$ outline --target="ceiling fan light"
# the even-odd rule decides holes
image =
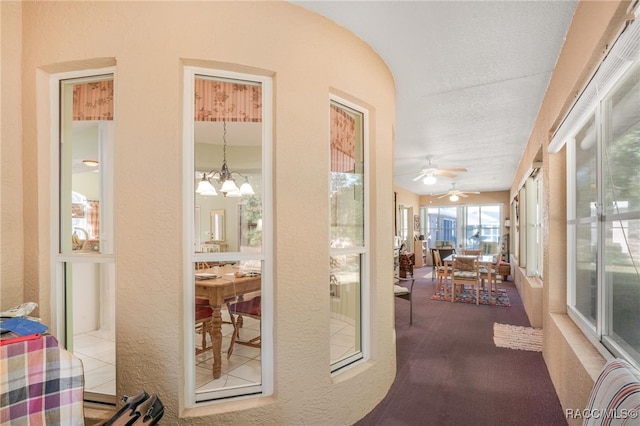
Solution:
[[[432,185],[436,183],[437,182],[437,178],[433,175],[429,175],[424,178],[423,183],[426,185]]]
[[[449,199],[452,202],[457,202],[459,200],[459,196],[455,194],[454,194],[450,196]]]

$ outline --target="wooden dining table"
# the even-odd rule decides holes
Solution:
[[[453,253],[443,259],[445,272],[444,281],[444,299],[447,300],[447,282],[449,270],[453,271],[453,264],[456,257],[472,257],[477,258],[480,264],[486,266],[487,270],[486,278],[489,284],[489,291],[488,296],[491,297],[492,275],[492,268],[497,258],[493,255],[462,255]],[[482,283],[484,289],[484,278],[481,274]],[[452,287],[452,299],[454,296],[454,290]],[[497,297],[497,286],[496,288],[496,299]]]
[[[212,371],[214,380],[221,376],[222,354],[222,321],[221,310],[222,306],[226,301],[252,292],[261,291],[261,287],[262,283],[260,274],[249,274],[242,276],[235,276],[239,269],[229,266],[219,266],[203,270],[196,271],[195,290],[195,296],[198,298],[204,298],[208,300],[212,310],[212,347],[214,359]]]

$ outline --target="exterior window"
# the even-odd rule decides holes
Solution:
[[[425,221],[427,228],[425,232],[429,248],[433,248],[445,246],[453,248],[457,247],[457,207],[432,207],[428,208],[422,207],[421,212],[426,212],[427,219]]]
[[[497,205],[489,205],[485,206],[474,206],[462,207],[463,210],[466,210],[465,244],[465,248],[470,249],[479,249],[488,242],[495,243],[495,248],[500,241],[501,235],[501,208]]]
[[[480,249],[495,253],[499,253],[499,243],[501,239],[501,207],[497,205],[489,205],[479,206],[438,207],[421,207],[421,217],[426,216],[426,237],[429,248],[435,248],[446,247],[468,249]]]
[[[536,172],[533,176],[529,177],[526,182],[526,201],[524,205],[526,212],[524,219],[526,220],[526,226],[525,230],[526,234],[526,248],[525,253],[527,262],[520,266],[526,266],[526,276],[533,276],[542,277],[543,258],[542,251],[543,244],[542,241],[542,183],[541,174]]]
[[[58,117],[52,121],[61,127],[55,132],[61,136],[57,145],[58,162],[54,167],[59,177],[57,184],[58,199],[53,210],[58,213],[53,225],[59,250],[54,255],[53,300],[58,320],[56,334],[66,348],[82,359],[85,366],[85,399],[115,404],[115,312],[115,277],[113,201],[114,97],[114,75],[85,76],[80,73],[70,73],[70,75],[54,76],[53,81],[59,95]]]
[[[365,113],[344,101],[335,99],[330,104],[330,150],[331,154],[329,183],[330,195],[330,276],[329,282],[331,319],[330,358],[331,371],[335,371],[345,366],[363,358],[363,294],[366,288],[367,264],[366,212],[367,206],[365,182]]]
[[[262,106],[270,104],[270,80],[266,78],[198,68],[186,67],[185,72],[185,122],[188,129],[185,134],[185,164],[187,193],[185,197],[185,234],[189,237],[185,268],[186,298],[184,304],[188,319],[186,355],[188,404],[192,405],[201,401],[253,394],[271,393],[273,348],[271,305],[272,281],[271,240],[271,206],[268,155],[270,147],[270,111]]]
[[[573,277],[569,283],[569,312],[579,325],[616,355],[640,363],[640,336],[637,325],[640,321],[640,313],[634,301],[640,300],[640,168],[640,67],[638,63],[629,69],[608,94],[600,99],[594,114],[575,133],[567,149],[567,170],[575,170],[574,184],[569,186],[569,194],[576,200],[567,213],[569,236],[574,235],[570,249],[573,254]]]
[[[405,245],[405,249],[409,249],[412,245],[411,241],[413,241],[412,234],[412,227],[413,225],[411,221],[412,212],[412,208],[400,205],[398,211],[398,235],[401,239]]]

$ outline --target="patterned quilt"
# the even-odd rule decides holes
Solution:
[[[0,347],[0,425],[10,424],[14,426],[84,425],[83,406],[83,393],[84,385],[83,366],[81,360],[63,348],[53,336],[45,335],[39,339],[8,344]]]

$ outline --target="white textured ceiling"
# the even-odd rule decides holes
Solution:
[[[454,181],[458,190],[483,192],[509,189],[522,153],[526,145],[577,4],[572,1],[293,1],[299,5],[322,15],[350,30],[370,45],[386,63],[394,76],[397,94],[396,107],[395,184],[417,194],[434,194],[447,192]],[[432,156],[432,165],[443,168],[466,168],[469,172],[460,174],[454,179],[439,177],[436,185],[428,186],[412,180],[427,163],[427,155]]]

